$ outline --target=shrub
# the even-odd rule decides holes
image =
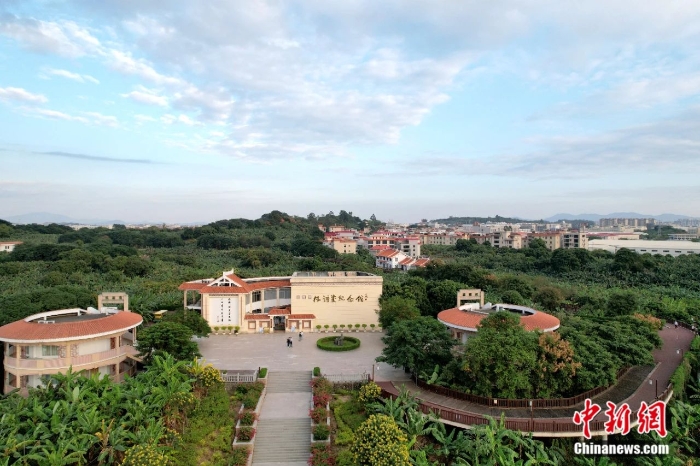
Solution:
[[[370,403],[376,401],[380,397],[381,393],[381,388],[377,384],[373,382],[369,382],[361,387],[359,391],[358,400],[363,403]]]
[[[351,450],[356,463],[377,466],[406,466],[410,464],[409,454],[407,446],[408,440],[406,436],[391,417],[379,414],[370,416],[367,421],[360,426],[356,432],[354,441],[351,446]]]
[[[337,324],[333,324],[332,326],[334,330],[335,331],[338,327],[338,325]]]
[[[319,377],[319,378],[312,380],[310,384],[312,388],[313,395],[317,396],[323,394],[332,394],[333,390],[333,384],[324,377]]]
[[[336,459],[330,445],[322,444],[315,444],[311,446],[311,456],[308,462],[309,466],[335,466],[336,462]]]
[[[339,451],[337,457],[337,466],[356,466],[356,463],[354,461],[352,453],[348,449],[344,449]]]
[[[150,444],[139,444],[127,449],[122,464],[128,466],[164,466],[169,464],[167,456],[159,450],[157,446]]]
[[[326,330],[330,327],[328,326],[330,325],[326,324],[323,326]]]
[[[238,447],[233,447],[229,456],[229,466],[246,466],[247,462],[250,451],[248,448],[248,447],[242,446]]]
[[[322,394],[314,395],[313,398],[313,402],[314,406],[326,406],[331,400],[331,395],[327,393],[320,393]]]
[[[240,329],[240,326],[235,326],[234,328],[234,332],[237,333],[239,333]]]
[[[252,409],[253,411],[256,407],[260,397],[260,394],[250,393],[244,396],[241,400],[245,408]]]
[[[314,440],[319,440],[323,441],[327,440],[330,434],[330,430],[327,424],[323,423],[315,426],[313,430],[313,434]]]
[[[360,341],[358,338],[350,337],[343,337],[343,346],[339,346],[335,345],[335,336],[321,338],[317,342],[317,347],[323,350],[337,352],[354,350],[360,346]]]
[[[340,324],[340,328],[343,329],[345,328],[345,324]]]
[[[349,331],[350,330],[351,330],[353,326],[352,324],[348,324],[347,326]]]
[[[238,432],[237,437],[238,441],[247,442],[253,439],[253,438],[255,434],[255,429],[251,427],[241,427]]]
[[[356,330],[360,328],[362,326],[359,324],[355,324],[355,326]],[[365,325],[366,327],[366,324]]]
[[[261,378],[265,378],[267,374],[267,368],[264,367],[259,369],[258,377]]]
[[[309,415],[313,421],[317,424],[321,423],[325,423],[328,415],[328,413],[324,406],[316,406],[315,408],[309,411]]]
[[[238,418],[240,422],[241,426],[252,426],[253,424],[256,419],[256,415],[254,411],[243,411],[239,416]]]
[[[373,331],[376,326],[375,324],[374,324],[370,324],[370,327]]]
[[[360,326],[364,329],[362,330],[366,330],[367,326],[367,324],[364,323]]]
[[[318,377],[321,376],[321,371],[319,367],[314,367],[313,371],[313,375],[314,377]]]
[[[219,326],[215,326],[214,329],[214,331],[218,333],[218,332],[220,328]]]

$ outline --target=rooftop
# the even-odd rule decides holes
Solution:
[[[522,306],[518,306],[507,304],[497,304],[493,306],[487,306],[481,309],[471,309],[469,305],[448,309],[440,312],[437,317],[439,321],[448,326],[465,330],[475,332],[482,319],[496,312],[508,311],[520,314],[520,321],[522,326],[528,331],[538,330],[548,332],[556,330],[560,325],[559,319],[549,314]]]
[[[138,314],[126,311],[117,311],[101,313],[100,311],[90,312],[86,310],[76,308],[47,312],[33,315],[21,320],[0,327],[0,341],[6,341],[12,343],[32,343],[87,339],[115,333],[123,332],[136,327],[142,323],[142,317]]]

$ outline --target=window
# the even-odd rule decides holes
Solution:
[[[58,357],[59,353],[59,347],[57,346],[44,346],[46,345],[42,346],[42,356],[45,357]]]
[[[281,288],[279,291],[279,298],[282,299],[291,299],[291,288]]]
[[[264,290],[264,296],[265,300],[276,300],[277,298],[277,290],[275,289],[268,289]]]
[[[261,291],[253,291],[252,296],[252,302],[257,302],[261,301]]]

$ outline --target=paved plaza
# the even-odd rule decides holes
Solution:
[[[317,339],[338,334],[336,333],[305,333],[301,342],[296,334],[288,333],[221,335],[211,335],[207,338],[195,338],[205,361],[220,369],[237,370],[249,370],[267,366],[269,371],[310,371],[315,367],[320,367],[324,374],[356,374],[363,373],[372,374],[372,366],[375,365],[375,377],[376,381],[406,380],[410,377],[401,369],[396,369],[384,363],[376,363],[374,359],[380,355],[383,347],[381,340],[383,333],[377,332],[359,332],[345,335],[360,339],[362,345],[357,349],[345,352],[331,352],[318,349],[316,343]],[[286,341],[289,336],[293,337],[293,347],[287,347]]]

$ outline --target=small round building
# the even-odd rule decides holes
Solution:
[[[558,329],[560,325],[559,319],[547,313],[524,306],[508,304],[484,304],[484,296],[482,291],[478,289],[460,290],[456,307],[444,310],[437,315],[437,319],[447,327],[453,337],[462,343],[466,342],[469,337],[476,334],[481,320],[496,312],[509,312],[519,315],[521,325],[528,331],[538,330],[545,333],[552,332]]]
[[[20,388],[20,393],[26,394],[28,388],[42,385],[42,376],[65,372],[70,368],[75,372],[84,371],[88,374],[98,373],[109,376],[115,381],[120,382],[125,374],[134,375],[138,351],[134,348],[136,329],[143,321],[140,315],[129,311],[102,307],[98,309],[66,309],[39,313],[0,327],[0,341],[4,346],[4,369],[3,392],[7,393]],[[109,295],[124,295],[118,292]]]

